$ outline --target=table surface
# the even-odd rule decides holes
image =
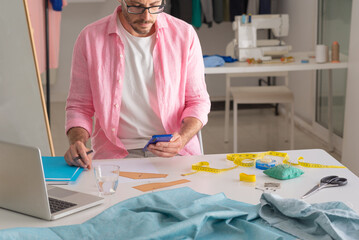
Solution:
[[[242,73],[249,73],[272,72],[297,71],[315,70],[336,69],[343,69],[348,68],[348,63],[345,56],[341,56],[341,62],[337,63],[333,63],[329,62],[325,63],[316,63],[313,52],[293,52],[288,54],[288,56],[293,56],[296,61],[289,63],[281,63],[279,59],[271,61],[269,62],[278,62],[276,63],[271,63],[253,64],[249,64],[246,62],[242,62],[226,63],[222,66],[218,67],[209,67],[205,68],[205,74],[219,74]],[[309,60],[309,63],[301,63],[301,59],[305,59]]]
[[[305,199],[308,203],[316,203],[332,201],[342,201],[357,212],[359,212],[359,178],[346,168],[308,168],[300,167],[305,173],[301,176],[297,178],[288,180],[279,180],[268,177],[260,169],[252,168],[239,167],[235,169],[218,174],[201,172],[183,177],[181,174],[191,172],[191,165],[201,161],[208,161],[213,168],[226,168],[234,166],[233,162],[226,160],[226,154],[213,154],[215,155],[193,156],[187,156],[168,158],[158,158],[128,159],[114,160],[120,165],[126,166],[130,161],[145,165],[148,164],[160,173],[168,174],[167,178],[148,180],[136,182],[119,183],[118,189],[114,195],[105,197],[105,203],[78,213],[53,221],[48,221],[28,216],[3,209],[0,209],[0,229],[16,227],[47,227],[82,223],[100,213],[115,203],[137,196],[144,194],[144,193],[132,187],[151,182],[167,182],[182,179],[187,179],[191,182],[162,189],[162,190],[187,186],[198,192],[208,194],[215,194],[223,192],[228,198],[239,201],[252,204],[258,204],[262,191],[255,189],[254,185],[263,186],[265,182],[281,182],[281,188],[274,192],[284,198],[294,198],[298,199],[318,183],[322,177],[330,175],[337,175],[348,179],[348,184],[342,187],[327,188],[320,191]],[[290,150],[286,151],[292,161],[302,156],[306,162],[323,164],[328,165],[342,165],[322,149],[308,149],[306,150]],[[62,187],[96,195],[98,194],[93,169],[82,173],[76,184],[62,186]],[[239,173],[243,173],[250,174],[255,174],[257,179],[256,184],[243,182],[239,182]],[[105,163],[109,160],[97,160],[96,162],[100,161]],[[131,171],[128,169],[120,169],[124,171]]]

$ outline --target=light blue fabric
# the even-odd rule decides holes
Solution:
[[[349,240],[359,240],[359,215],[341,202],[329,202],[314,204],[310,205],[304,201],[295,199],[284,199],[276,195],[264,193],[261,198],[261,207],[258,214],[271,225],[275,227],[291,234],[301,239],[316,240],[342,239]]]
[[[228,62],[230,63],[238,61],[238,59],[234,58],[233,58],[230,56],[225,56],[219,55],[215,54],[217,55],[203,55],[204,63],[205,67],[215,67],[222,66],[226,63],[224,62]]]
[[[213,55],[214,56],[205,56],[204,59],[204,63],[205,67],[214,67],[223,66],[225,62],[225,60],[221,57]]]
[[[268,240],[275,239],[294,239],[293,237],[277,229],[270,226],[257,216],[260,205],[251,205],[232,200],[226,198],[224,194],[208,195],[198,193],[187,187],[146,194],[118,203],[100,214],[82,224],[47,228],[15,228],[0,231],[0,239],[77,239],[156,239],[204,239],[208,240],[215,239],[264,239]]]

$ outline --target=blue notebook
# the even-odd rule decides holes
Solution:
[[[83,168],[74,166],[69,166],[66,162],[63,156],[51,157],[43,156],[42,159],[43,167],[44,169],[45,179],[48,184],[68,184],[68,183],[76,181],[76,180],[79,176],[83,170]]]

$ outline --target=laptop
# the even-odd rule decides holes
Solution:
[[[100,204],[104,202],[104,198],[92,195],[69,190],[51,185],[47,186],[45,180],[40,151],[38,148],[9,143],[0,141],[0,207],[6,209],[47,220],[54,220],[83,210]]]

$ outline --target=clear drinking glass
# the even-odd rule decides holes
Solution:
[[[94,166],[94,171],[96,179],[96,184],[97,184],[100,196],[109,195],[110,195],[114,194],[117,188],[118,184],[118,180],[120,169],[120,167],[116,165],[99,165],[95,167]]]

